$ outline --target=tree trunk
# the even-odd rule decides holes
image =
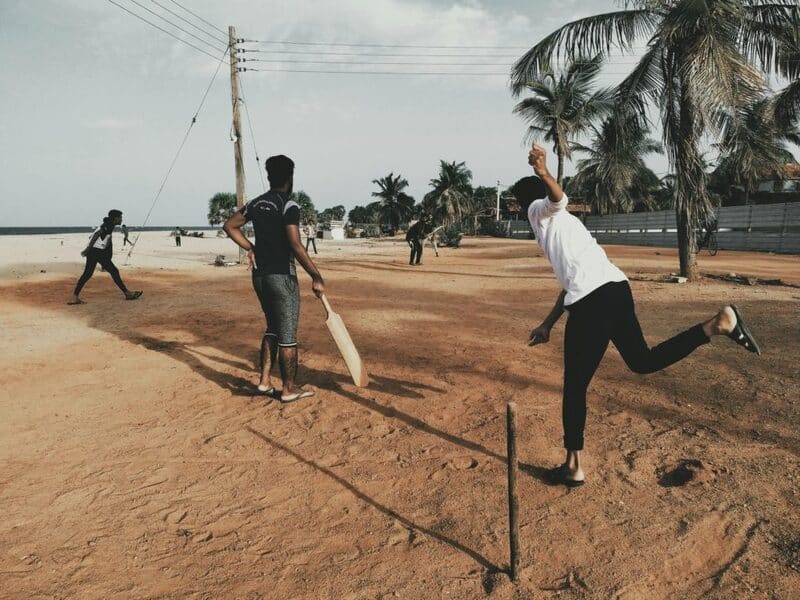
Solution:
[[[692,221],[687,210],[676,209],[677,237],[679,255],[680,275],[691,281],[695,279],[697,275],[696,244],[696,232],[692,225]]]
[[[558,159],[557,174],[557,181],[560,187],[563,183],[564,163],[564,153],[560,148],[557,152]]]

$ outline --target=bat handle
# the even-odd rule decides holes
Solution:
[[[333,312],[332,308],[325,294],[321,294],[320,298],[326,311],[328,316]]]

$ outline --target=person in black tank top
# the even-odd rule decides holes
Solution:
[[[120,277],[119,271],[112,261],[113,251],[111,236],[115,227],[122,222],[122,212],[113,208],[104,219],[102,225],[95,230],[86,248],[81,252],[81,256],[86,258],[85,268],[77,283],[72,297],[66,304],[73,305],[85,303],[79,296],[84,286],[92,276],[98,264],[111,275],[114,282],[125,295],[125,300],[136,300],[142,295],[142,291],[129,291]]]

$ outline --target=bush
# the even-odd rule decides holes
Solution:
[[[360,237],[380,237],[381,233],[380,225],[375,224],[366,224],[360,234]]]
[[[447,226],[439,232],[442,245],[455,248],[459,247],[463,235],[462,234],[460,225],[456,224],[452,224]]]
[[[485,220],[482,224],[482,233],[496,237],[509,237],[508,226],[504,221],[497,221],[493,219],[491,220]]]

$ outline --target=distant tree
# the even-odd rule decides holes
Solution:
[[[431,179],[430,184],[433,190],[425,195],[423,202],[424,209],[431,214],[436,222],[450,224],[461,220],[464,215],[469,213],[472,206],[472,198],[473,190],[471,184],[472,174],[463,161],[459,163],[441,160],[438,178]]]
[[[654,182],[651,189],[639,183],[649,170],[644,163],[644,156],[649,153],[662,152],[661,145],[648,137],[649,132],[637,119],[629,119],[615,112],[600,127],[592,126],[594,136],[589,146],[574,144],[573,150],[589,155],[578,162],[578,171],[570,182],[571,188],[579,190],[587,203],[591,204],[597,213],[631,212],[638,203],[652,204],[651,198],[658,186]]]
[[[409,186],[408,181],[399,174],[395,176],[390,172],[387,176],[371,181],[378,186],[378,191],[372,192],[373,197],[379,198],[380,207],[379,212],[381,224],[387,224],[394,230],[398,229],[401,223],[406,223],[410,219],[414,205],[414,198],[402,191]]]
[[[798,144],[800,140],[800,131],[795,123],[781,121],[782,114],[777,114],[771,109],[774,105],[774,100],[766,97],[741,107],[735,114],[728,114],[724,120],[722,140],[717,146],[720,151],[720,159],[714,174],[716,179],[722,179],[720,187],[735,185],[743,190],[746,205],[760,181],[767,178],[781,180],[784,176],[785,163],[793,162],[794,158],[788,148],[788,143]],[[730,190],[718,190],[723,196]]]
[[[207,217],[209,223],[212,227],[220,225],[233,215],[236,209],[236,205],[237,199],[235,193],[216,193],[209,201],[209,209]]]
[[[300,205],[301,218],[301,222],[307,222],[311,220],[316,221],[318,214],[310,197],[303,191],[301,190],[292,194],[292,199]]]
[[[571,158],[571,144],[576,136],[586,131],[592,123],[598,121],[611,111],[611,94],[607,89],[594,90],[594,84],[602,65],[602,55],[589,58],[577,56],[557,78],[551,67],[543,73],[540,79],[529,81],[524,84],[525,90],[533,94],[529,97],[524,99],[516,105],[513,111],[521,116],[529,123],[528,140],[542,139],[553,144],[553,150],[557,158],[557,181],[562,185],[565,159]]]
[[[324,211],[318,213],[318,219],[320,223],[327,224],[333,221],[343,221],[347,212],[344,206],[339,205],[322,210]]]

